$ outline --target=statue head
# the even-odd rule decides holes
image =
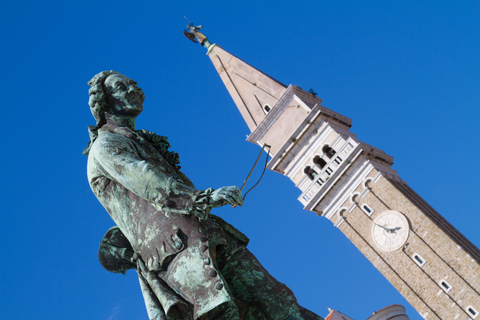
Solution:
[[[117,72],[112,70],[101,72],[94,76],[88,83],[91,87],[89,90],[89,104],[92,113],[97,122],[96,128],[100,127],[106,122],[105,113],[121,116],[127,116],[136,117],[143,109],[143,102],[145,98],[142,90],[138,86],[136,82]]]

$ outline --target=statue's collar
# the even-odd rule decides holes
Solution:
[[[137,140],[141,142],[146,141],[152,145],[156,150],[160,152],[173,167],[180,169],[179,164],[180,163],[178,153],[171,151],[169,151],[170,145],[166,136],[157,135],[156,133],[145,130],[139,130],[135,131],[127,127],[117,126],[106,122],[100,129],[93,126],[88,126],[90,140],[87,146],[83,151],[83,155],[88,155],[94,142],[97,138],[99,133],[107,132],[122,135],[128,138]]]
[[[138,138],[136,139],[141,139],[141,137],[133,130],[127,127],[117,126],[108,123],[104,125],[98,130],[100,133],[105,132],[109,132],[117,134],[122,135],[128,138],[133,139]]]
[[[143,138],[130,128],[112,125],[107,123],[100,128],[93,126],[88,126],[88,129],[90,140],[85,148],[82,153],[85,155],[88,155],[92,146],[94,142],[97,138],[100,133],[105,132],[109,132],[122,135],[132,139],[137,139],[142,140]]]
[[[148,142],[157,148],[158,147],[162,148],[162,153],[166,152],[170,145],[166,136],[160,136],[153,132],[143,129],[134,131],[130,128],[126,127],[112,125],[107,123],[98,130],[101,132],[109,132],[122,135],[126,137],[131,139],[135,139],[140,141],[144,140]]]

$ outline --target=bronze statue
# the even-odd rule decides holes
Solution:
[[[135,120],[143,108],[144,94],[134,81],[114,71],[103,71],[90,79],[89,104],[97,125],[88,127],[91,140],[84,152],[88,156],[88,179],[93,192],[117,225],[109,230],[102,241],[99,252],[100,263],[109,271],[123,273],[134,267],[137,271],[150,320],[171,319],[229,319],[323,319],[298,305],[290,289],[272,277],[246,248],[249,239],[239,231],[218,217],[210,214],[211,209],[225,205],[241,205],[243,201],[241,191],[235,186],[215,189],[198,190],[180,170],[178,154],[169,150],[167,138],[145,130],[135,130]]]

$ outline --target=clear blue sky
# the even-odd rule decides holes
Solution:
[[[87,81],[101,70],[114,69],[136,80],[147,94],[143,112],[136,125],[169,137],[174,150],[180,153],[183,169],[199,189],[242,183],[260,149],[244,140],[248,129],[202,48],[184,38],[185,15],[195,23],[204,25],[204,33],[214,42],[283,83],[314,89],[327,107],[353,119],[352,131],[362,140],[394,156],[396,169],[405,181],[475,244],[480,245],[478,197],[480,176],[479,162],[480,78],[480,3],[476,1],[243,1],[140,1],[14,1],[0,3],[0,88],[2,109],[1,144],[2,213],[0,222],[0,240],[3,246],[0,268],[0,319],[130,320],[147,318],[135,271],[124,276],[105,272],[96,260],[99,241],[113,223],[92,193],[86,179],[86,157],[80,154],[88,141],[87,125],[95,124],[88,107]],[[404,304],[412,320],[422,319],[387,281],[329,221],[303,210],[297,199],[300,193],[289,180],[278,174],[268,171],[260,185],[249,195],[243,208],[225,208],[215,211],[252,238],[249,248],[273,275],[292,288],[301,304],[325,317],[329,306],[359,320],[367,318],[374,311],[394,303]]]

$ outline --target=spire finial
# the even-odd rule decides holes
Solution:
[[[184,35],[192,41],[198,43],[199,43],[206,48],[209,49],[212,44],[209,41],[206,36],[198,31],[204,27],[201,25],[196,26],[185,17],[185,18],[189,23],[187,26],[188,31],[184,29]]]

